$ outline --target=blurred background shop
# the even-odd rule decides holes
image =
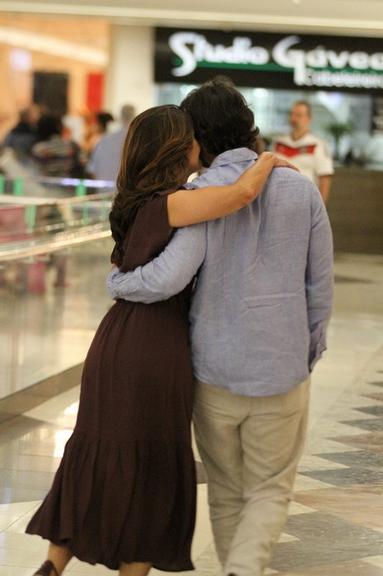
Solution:
[[[372,253],[382,252],[382,196],[379,192],[383,186],[383,43],[379,34],[377,6],[374,1],[375,23],[362,17],[370,13],[353,3],[346,21],[340,9],[326,1],[327,12],[336,16],[325,19],[325,6],[317,7],[312,1],[286,0],[274,3],[268,18],[257,12],[257,4],[243,0],[235,16],[231,15],[228,5],[205,12],[202,4],[193,5],[193,10],[170,3],[155,9],[150,1],[135,7],[133,2],[108,4],[85,2],[63,4],[55,2],[2,2],[0,6],[0,73],[4,80],[0,98],[0,140],[17,124],[20,112],[34,106],[62,117],[64,136],[76,142],[83,152],[80,158],[86,177],[94,148],[101,136],[120,129],[120,108],[129,103],[138,112],[152,105],[180,101],[195,86],[217,74],[229,76],[241,90],[251,106],[266,143],[276,134],[288,132],[288,112],[294,101],[304,99],[311,104],[313,112],[313,132],[327,141],[336,164],[328,210],[334,227],[335,243],[337,251]]]

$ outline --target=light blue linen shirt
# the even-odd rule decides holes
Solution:
[[[149,303],[169,298],[182,290],[199,270],[198,278],[190,313],[192,351],[195,376],[200,381],[227,389],[237,394],[248,396],[264,396],[284,393],[307,378],[326,346],[325,337],[331,310],[333,281],[333,251],[331,231],[327,214],[318,190],[307,178],[288,168],[278,168],[273,171],[263,192],[253,203],[228,217],[178,230],[163,252],[150,263],[124,275],[117,270],[110,272],[107,283],[111,297]],[[193,188],[232,183],[256,160],[256,154],[245,147],[220,154],[205,173],[192,182]]]

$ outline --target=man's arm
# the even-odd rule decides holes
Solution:
[[[324,204],[327,204],[330,193],[332,177],[331,175],[325,175],[319,177],[318,187],[322,197]]]
[[[323,352],[326,348],[326,329],[331,315],[333,291],[333,246],[331,229],[327,213],[318,191],[314,191],[312,198],[312,224],[306,272],[306,291],[310,340],[309,366],[311,371]]]
[[[318,185],[324,204],[327,205],[331,187],[332,176],[334,172],[333,163],[330,149],[325,141],[320,141],[316,148],[315,157],[315,168],[318,179]]]
[[[110,273],[107,279],[107,286],[109,294],[114,300],[118,298],[136,302],[140,302],[148,304],[156,301],[165,300],[181,292],[190,282],[200,267],[205,257],[206,247],[206,228],[205,223],[177,230],[173,238],[159,256],[144,266],[136,268],[133,272],[120,273],[117,268]]]
[[[94,178],[97,172],[98,154],[98,143],[95,148],[92,152],[88,161],[85,167],[87,172],[93,176]]]

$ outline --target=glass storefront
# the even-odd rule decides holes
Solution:
[[[35,180],[5,179],[0,201],[0,399],[17,392],[83,361],[92,336],[100,319],[110,303],[105,287],[105,278],[110,268],[109,257],[113,246],[108,218],[112,196],[115,191],[112,183],[71,179],[40,178]]]
[[[158,104],[180,103],[190,90],[217,75],[228,76],[241,91],[254,111],[257,125],[266,139],[289,131],[288,113],[294,101],[304,99],[311,103],[313,111],[313,132],[328,141],[335,151],[334,133],[344,130],[338,146],[338,158],[345,159],[348,155],[359,164],[383,164],[383,107],[380,95],[383,84],[383,42],[376,38],[359,38],[298,34],[269,33],[252,31],[187,30],[157,28],[156,33],[155,68],[156,98]]]
[[[238,86],[254,112],[257,124],[260,128],[263,136],[270,139],[274,134],[289,132],[288,117],[288,112],[294,102],[303,99],[309,101],[313,110],[313,132],[332,143],[332,138],[328,127],[334,123],[350,124],[353,133],[343,138],[340,152],[344,156],[352,147],[353,157],[367,156],[371,162],[378,161],[383,161],[383,150],[375,149],[374,140],[371,135],[371,126],[373,111],[373,97],[369,95],[319,91],[315,92],[309,92],[302,90],[280,90],[276,89],[243,87]],[[198,85],[169,83],[156,85],[156,99],[158,104],[180,103],[185,96]]]

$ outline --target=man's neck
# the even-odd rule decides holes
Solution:
[[[310,130],[309,129],[306,129],[302,130],[293,130],[291,133],[291,138],[294,140],[298,140],[302,138],[309,133]]]

